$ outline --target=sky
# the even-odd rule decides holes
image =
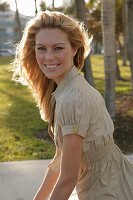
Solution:
[[[35,11],[35,4],[34,2],[36,1],[32,0],[17,0],[18,4],[18,9],[21,14],[29,16],[32,15],[34,15]],[[11,9],[15,11],[16,7],[15,4],[15,0],[4,0],[7,1],[10,5]],[[63,5],[63,0],[55,0],[55,7],[58,7]],[[52,5],[52,0],[45,0],[46,4],[46,6],[48,6]],[[37,1],[37,6],[39,11],[39,5],[41,1],[42,0],[35,0]]]
[[[18,8],[19,12],[24,15],[29,16],[34,16],[35,12],[35,4],[34,2],[36,1],[32,0],[17,0]],[[15,1],[16,0],[1,0],[3,1],[1,2],[6,1],[10,4],[11,9],[15,11],[16,10]],[[69,2],[72,0],[55,0],[55,7],[58,7],[63,5],[63,2]],[[46,6],[51,6],[52,4],[52,0],[44,0],[46,4]],[[41,0],[36,0],[38,9],[39,12],[39,7]],[[87,1],[89,0],[84,0]]]

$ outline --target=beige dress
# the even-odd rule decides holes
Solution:
[[[54,139],[56,146],[62,149],[63,136],[69,134],[77,134],[83,137],[84,139],[82,150],[81,161],[77,184],[76,185],[76,190],[74,190],[75,194],[68,199],[81,200],[133,200],[133,163],[128,160],[122,153],[120,149],[114,144],[113,134],[114,130],[114,126],[109,114],[106,108],[105,103],[100,93],[89,84],[87,82],[74,65],[60,83],[52,95],[52,98],[56,100],[56,104],[54,122]],[[54,170],[59,171],[60,169],[60,158],[48,165]]]

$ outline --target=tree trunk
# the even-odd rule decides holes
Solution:
[[[127,0],[128,16],[128,57],[130,64],[131,73],[132,83],[132,97],[133,95],[133,0]]]
[[[76,11],[76,15],[78,19],[84,22],[86,30],[88,27],[88,25],[86,17],[86,12],[85,1],[83,0],[75,0]],[[85,78],[94,88],[94,82],[92,72],[91,65],[90,56],[89,56],[85,59],[84,66],[84,70],[83,68]]]
[[[55,7],[55,2],[56,1],[52,0],[52,8],[54,11]]]
[[[117,56],[116,57],[116,79],[118,80],[122,80],[120,71],[119,66],[117,60]],[[116,37],[116,40],[119,45],[120,52],[121,54],[121,48],[122,50],[121,44],[119,38],[120,37]],[[117,52],[115,53],[117,54]]]
[[[35,16],[37,13],[37,7],[36,0],[35,1]]]
[[[15,0],[16,10],[16,17],[15,17],[17,22],[19,35],[19,39],[17,40],[20,40],[22,36],[22,31],[20,18],[18,10],[17,1],[18,0]]]
[[[120,71],[119,66],[117,60],[117,56],[116,59],[116,79],[118,80],[122,80],[120,73]]]
[[[127,62],[127,33],[128,35],[127,26],[127,9],[126,0],[123,0],[122,10],[122,14],[123,26],[123,36],[124,40],[123,43],[124,41],[123,46],[123,66],[126,66],[127,65],[126,60]]]
[[[102,10],[101,8],[102,24],[103,41],[104,51],[104,60],[105,78],[105,100],[106,106],[110,115],[113,120],[115,119],[115,85],[116,67],[116,59],[115,34],[115,1],[109,0],[102,0]]]

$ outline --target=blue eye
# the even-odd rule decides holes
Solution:
[[[64,48],[62,47],[56,47],[55,50],[62,50]]]
[[[38,50],[45,50],[45,48],[43,47],[38,47]]]

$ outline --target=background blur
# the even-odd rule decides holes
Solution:
[[[55,152],[55,146],[47,131],[47,123],[42,120],[40,116],[39,111],[33,98],[31,92],[27,87],[12,81],[12,74],[9,69],[16,53],[16,44],[21,40],[24,28],[28,20],[35,16],[36,13],[41,10],[53,10],[60,11],[73,17],[77,18],[85,23],[85,27],[88,31],[88,34],[93,35],[92,48],[90,55],[86,58],[83,70],[81,73],[85,76],[86,80],[102,94],[105,100],[106,105],[109,112],[115,125],[114,139],[117,144],[125,154],[133,153],[133,0],[118,0],[114,1],[110,0],[74,0],[44,0],[46,1],[40,0],[0,0],[0,161],[34,160],[37,159],[47,159],[52,158]]]

